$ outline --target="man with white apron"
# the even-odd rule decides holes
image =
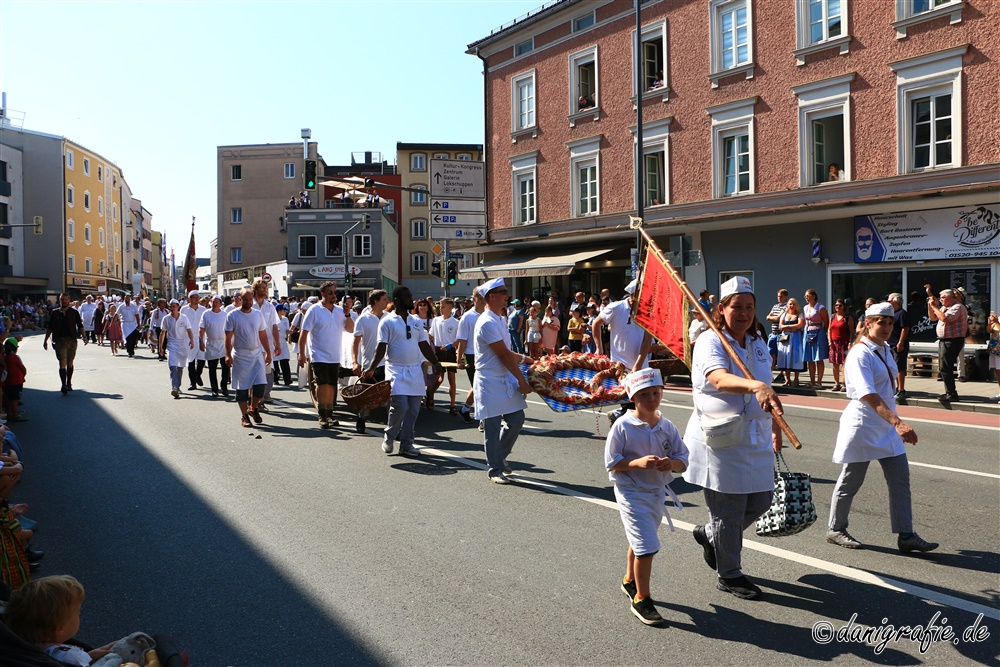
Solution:
[[[279,319],[275,307],[268,298],[268,283],[261,279],[256,279],[253,284],[253,290],[254,300],[253,309],[260,311],[263,317],[266,332],[271,340],[267,347],[273,346],[273,357],[281,355],[281,339],[278,327]],[[273,371],[269,362],[265,370],[267,379],[266,383],[265,400],[269,399],[274,380]],[[268,410],[262,401],[261,406],[262,411],[267,412]]]
[[[479,286],[479,293],[485,297],[486,307],[477,320],[473,337],[476,369],[474,384],[475,410],[477,418],[483,422],[485,454],[489,467],[488,476],[496,484],[509,484],[507,459],[524,424],[526,404],[525,395],[532,391],[517,364],[531,362],[527,356],[511,352],[511,340],[507,325],[506,310],[509,294],[502,278],[496,278]]]
[[[239,310],[234,310],[227,315],[225,327],[226,335],[225,343],[226,363],[232,368],[232,386],[236,391],[236,398],[242,414],[242,426],[251,427],[251,419],[258,425],[263,423],[259,410],[259,405],[264,396],[266,385],[265,369],[271,365],[271,355],[263,317],[260,312],[252,309],[254,298],[253,290],[247,288],[242,293],[242,304]],[[252,403],[250,396],[252,391]]]
[[[229,396],[230,371],[229,367],[225,362],[225,328],[227,313],[222,310],[222,296],[214,295],[212,302],[212,308],[203,312],[199,328],[199,348],[204,353],[208,366],[213,397],[218,397],[220,389],[217,368],[221,364],[222,373],[221,384],[221,392],[223,396]]]
[[[190,385],[188,390],[192,391],[203,384],[202,374],[205,366],[206,355],[204,350],[200,349],[200,346],[195,346],[189,353],[187,366]],[[201,317],[208,309],[200,305],[200,299],[198,290],[191,290],[188,294],[188,303],[181,307],[181,314],[185,315],[195,330],[200,326]]]
[[[161,357],[165,349],[167,355],[168,367],[171,379],[171,394],[175,399],[179,398],[182,374],[191,350],[195,348],[193,329],[192,325],[186,316],[180,312],[180,303],[175,299],[170,301],[170,314],[161,320],[161,335],[159,343],[159,350]]]
[[[134,358],[136,344],[139,338],[141,321],[140,316],[140,308],[138,303],[133,302],[131,294],[126,294],[124,298],[124,305],[119,306],[118,313],[121,319],[122,333],[126,346],[127,353],[130,358]]]

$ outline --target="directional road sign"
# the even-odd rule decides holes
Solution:
[[[475,212],[481,213],[485,213],[485,200],[438,199],[431,198],[430,203],[431,212],[438,213]]]
[[[432,226],[430,231],[432,239],[447,240],[465,240],[476,241],[485,240],[487,235],[486,228],[480,227]]]
[[[432,226],[443,225],[456,225],[469,227],[474,226],[479,226],[486,227],[486,215],[483,213],[435,213],[431,213],[431,220]]]
[[[485,199],[485,166],[483,161],[471,161],[431,159],[430,164],[430,194],[432,198],[453,199]]]

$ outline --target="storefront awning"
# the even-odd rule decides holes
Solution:
[[[607,253],[613,249],[606,249],[585,251],[570,254],[550,255],[539,255],[535,253],[517,253],[473,267],[460,270],[459,275],[464,279],[474,279],[478,278],[489,279],[495,278],[540,277],[572,274],[577,264]]]

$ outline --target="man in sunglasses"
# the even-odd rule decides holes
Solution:
[[[506,476],[511,472],[507,461],[524,423],[526,404],[524,396],[532,390],[517,364],[530,362],[530,358],[511,351],[511,340],[505,311],[510,296],[502,278],[495,278],[478,287],[479,293],[485,297],[486,307],[477,320],[473,337],[476,369],[474,382],[475,412],[484,425],[484,443],[489,479],[496,484],[508,484],[512,481]]]
[[[377,345],[374,356],[363,372],[362,377],[370,377],[385,357],[385,377],[392,382],[388,424],[385,429],[382,450],[387,454],[392,454],[394,441],[400,439],[400,454],[407,457],[419,457],[420,451],[413,446],[415,425],[426,388],[421,364],[424,358],[430,362],[436,375],[441,376],[444,372],[428,340],[426,328],[423,321],[410,314],[415,303],[410,289],[401,285],[394,290],[392,296],[394,311],[383,316],[378,325],[377,334]]]
[[[333,412],[343,346],[343,333],[354,333],[354,320],[345,313],[344,307],[337,307],[337,292],[333,281],[325,281],[320,288],[322,300],[308,310],[301,324],[298,361],[300,368],[304,368],[306,363],[310,362],[316,385],[317,408],[320,428],[329,429],[340,424],[333,416]],[[308,349],[311,357],[305,356]]]

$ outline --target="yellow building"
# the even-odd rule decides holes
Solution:
[[[108,293],[112,291],[131,288],[123,283],[122,222],[129,210],[128,204],[122,205],[122,174],[119,168],[98,154],[69,140],[65,140],[63,166],[65,189],[64,205],[65,235],[65,287],[72,295]]]

